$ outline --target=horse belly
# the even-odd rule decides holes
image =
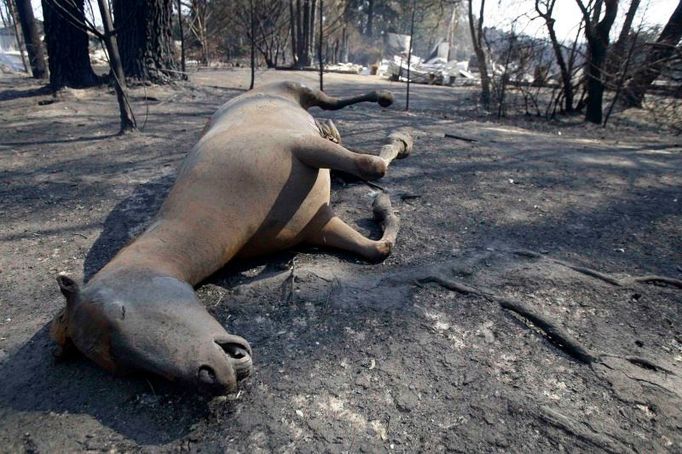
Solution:
[[[290,248],[304,241],[311,222],[329,205],[330,197],[330,175],[328,169],[316,169],[297,163],[292,170],[289,180],[282,189],[266,218],[256,232],[238,254],[241,257],[252,257],[264,255]]]

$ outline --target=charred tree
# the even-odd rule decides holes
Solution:
[[[208,66],[210,61],[209,54],[209,46],[208,37],[207,20],[210,14],[208,0],[191,0],[189,28],[201,48],[201,60],[204,65]]]
[[[641,107],[647,90],[658,76],[666,63],[674,54],[677,46],[682,36],[682,1],[680,1],[646,59],[642,69],[633,76],[626,86],[624,93],[624,104],[629,107]]]
[[[295,67],[299,68],[305,65],[301,60],[301,56],[303,52],[304,45],[303,44],[302,17],[301,0],[296,0],[295,10],[296,38],[296,46],[293,51],[295,58]]]
[[[183,77],[187,78],[186,71],[186,59],[185,44],[184,27],[182,13],[182,4],[181,0],[177,0],[178,18],[178,24],[180,37],[181,49],[181,70],[183,73]]]
[[[294,67],[299,69],[310,65],[312,61],[311,54],[311,48],[314,36],[314,29],[311,27],[314,23],[315,10],[311,10],[311,4],[309,0],[298,0],[294,3],[292,0],[290,4],[290,10],[293,14],[292,21],[292,29],[294,38],[292,38],[292,53],[294,57]]]
[[[486,110],[489,109],[491,100],[491,80],[488,72],[486,51],[484,47],[483,28],[484,16],[485,0],[481,0],[479,16],[477,21],[474,20],[473,9],[473,0],[468,0],[468,14],[469,24],[474,50],[478,61],[477,62],[480,74],[481,82],[481,93],[480,97],[481,103]]]
[[[3,28],[5,28],[9,27],[10,24],[8,22],[3,11],[2,4],[2,2],[0,2],[0,20],[2,23]]]
[[[299,57],[302,66],[309,66],[311,61],[310,54],[310,3],[308,0],[304,0],[303,3],[302,19],[303,27],[301,31],[302,35],[300,46],[302,47],[301,51],[301,55]]]
[[[408,50],[407,71],[406,98],[406,105],[405,110],[409,111],[410,94],[411,80],[411,63],[413,46],[414,32],[415,17],[416,7],[416,0],[413,0],[411,7],[410,34],[410,38]]]
[[[255,25],[256,21],[254,4],[254,0],[249,1],[250,12],[249,16],[250,24],[250,31],[249,35],[250,41],[250,64],[251,74],[250,85],[249,89],[252,90],[255,85]]]
[[[626,48],[627,41],[631,33],[633,21],[639,7],[641,0],[631,0],[630,5],[626,13],[623,25],[620,32],[617,40],[614,44],[612,49],[612,53],[622,54],[622,53]]]
[[[120,133],[122,134],[136,129],[136,124],[133,113],[127,98],[125,77],[119,53],[116,35],[114,32],[113,24],[107,0],[98,0],[98,4],[102,20],[104,31],[102,37],[106,45],[110,66],[112,72],[119,110],[120,118]]]
[[[575,0],[583,13],[585,25],[585,34],[588,46],[587,73],[586,78],[587,98],[585,120],[597,124],[601,124],[603,115],[602,111],[604,88],[604,69],[609,43],[609,33],[617,15],[618,5],[618,0],[601,0],[596,3],[590,19],[590,13],[581,0]],[[601,21],[597,22],[602,3],[605,7],[604,16]]]
[[[309,27],[308,52],[311,64],[312,64],[314,57],[316,53],[315,39],[316,39],[315,33],[316,27],[316,0],[311,0],[310,9],[310,14],[309,18],[310,22]]]
[[[172,0],[114,0],[113,4],[115,27],[117,33],[119,49],[123,67],[126,77],[134,79],[147,80],[156,83],[167,83],[179,76],[174,60],[172,32],[171,30]]]
[[[16,43],[17,43],[17,48],[19,51],[24,69],[31,76],[31,69],[26,57],[27,54],[21,32],[20,31],[19,21],[11,0],[5,0],[5,4],[8,10],[9,19],[14,30]]]
[[[16,7],[24,37],[24,41],[29,59],[33,77],[37,79],[43,79],[47,77],[47,71],[44,54],[40,38],[38,32],[30,0],[16,0]]]
[[[628,48],[633,38],[632,29],[633,21],[642,0],[631,0],[628,10],[626,13],[623,25],[618,38],[609,50],[606,63],[605,76],[611,85],[621,78],[625,74],[620,74]]]
[[[549,34],[550,40],[555,56],[556,62],[560,69],[564,99],[564,109],[566,113],[571,113],[574,109],[574,93],[571,72],[564,56],[562,47],[558,40],[555,29],[555,20],[553,17],[553,9],[557,0],[535,0],[535,9],[538,14],[544,21]]]
[[[48,55],[48,64],[50,73],[49,82],[51,89],[58,90],[65,87],[82,88],[93,86],[101,83],[100,79],[93,71],[89,56],[89,41],[86,29],[83,0],[42,0],[46,47]]]
[[[324,67],[322,51],[323,43],[323,17],[323,0],[320,0],[319,9],[319,28],[318,51],[319,75],[320,90],[323,91],[323,77]]]
[[[254,18],[251,22],[250,14],[237,14],[237,18],[248,35],[254,35],[254,47],[262,56],[268,68],[272,68],[277,67],[280,57],[284,55],[284,48],[290,32],[291,22],[287,20],[287,3],[286,0],[270,0],[268,1],[254,1],[253,8]],[[288,6],[292,7],[289,1]]]
[[[297,36],[296,17],[294,7],[294,0],[289,0],[290,25],[291,45],[292,54],[293,66],[296,66],[297,62]]]
[[[374,8],[374,4],[375,0],[368,0],[367,15],[367,20],[365,30],[365,35],[369,37],[373,37],[373,30]]]

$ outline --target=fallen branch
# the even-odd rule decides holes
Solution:
[[[462,136],[460,136],[448,133],[444,133],[444,137],[463,141],[473,143],[478,142],[478,140]]]

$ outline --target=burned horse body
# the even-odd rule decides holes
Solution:
[[[393,102],[390,92],[374,92],[353,98],[337,99],[295,83],[283,82],[263,87],[230,100],[214,114],[198,143],[185,158],[174,185],[156,217],[144,233],[120,252],[81,289],[76,282],[64,275],[57,277],[67,305],[52,322],[51,333],[61,354],[74,347],[106,370],[118,373],[142,369],[175,380],[197,385],[201,390],[221,394],[235,389],[239,380],[251,374],[251,348],[244,338],[228,334],[197,299],[192,287],[236,257],[252,257],[288,248],[300,243],[333,247],[353,252],[375,262],[389,255],[399,227],[387,196],[378,196],[374,203],[374,214],[385,230],[380,240],[368,239],[344,223],[330,208],[330,169],[342,170],[368,180],[382,177],[392,159],[405,157],[413,147],[409,134],[393,134],[378,156],[351,152],[340,145],[338,131],[329,123],[317,122],[306,110],[314,105],[329,111],[366,100],[386,107]]]

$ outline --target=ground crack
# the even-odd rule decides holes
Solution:
[[[613,369],[608,363],[604,361],[606,357],[618,358],[642,369],[655,373],[662,373],[676,376],[673,372],[645,358],[635,357],[623,357],[606,353],[594,354],[564,329],[559,326],[554,322],[522,302],[499,295],[489,288],[483,287],[476,287],[457,281],[447,276],[441,271],[432,271],[432,274],[417,278],[415,283],[419,286],[430,283],[436,284],[445,289],[465,295],[473,295],[481,297],[491,302],[497,303],[500,307],[514,314],[515,318],[519,319],[529,329],[540,331],[551,345],[567,354],[576,361],[592,366],[593,371],[596,363],[609,369]],[[635,381],[644,382],[665,390],[666,388],[656,383],[646,379],[629,375],[624,370],[620,370],[627,378]]]
[[[682,289],[682,280],[677,279],[665,276],[654,275],[634,276],[629,276],[623,279],[619,279],[611,275],[593,269],[550,257],[534,251],[526,250],[517,250],[512,253],[521,256],[531,258],[547,260],[573,270],[579,273],[583,274],[619,287],[636,283],[653,284],[663,284]]]
[[[519,301],[497,295],[489,289],[472,287],[443,276],[435,275],[430,275],[417,280],[417,284],[434,283],[446,289],[463,294],[469,294],[481,296],[492,302],[498,303],[500,307],[516,314],[525,325],[530,328],[535,328],[541,331],[550,343],[581,363],[590,364],[595,361],[595,356],[591,354],[587,348],[583,346],[565,330],[542,315],[534,311],[525,304]]]

